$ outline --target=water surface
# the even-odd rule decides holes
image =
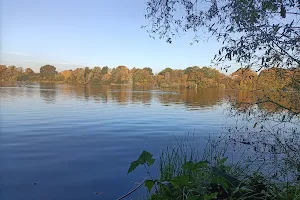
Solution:
[[[176,145],[176,140],[184,139],[188,133],[193,135],[193,144],[203,150],[206,138],[210,135],[221,132],[228,119],[224,113],[228,107],[228,91],[216,89],[163,91],[157,90],[135,89],[123,87],[79,86],[47,84],[33,84],[22,87],[0,87],[1,103],[1,111],[0,116],[1,124],[0,157],[1,163],[0,168],[1,180],[0,178],[1,199],[17,200],[22,199],[28,200],[39,199],[47,200],[62,199],[66,200],[93,199],[116,199],[129,191],[135,186],[134,182],[141,180],[146,176],[142,168],[127,176],[128,165],[144,150],[151,151],[157,158],[159,151],[168,146]],[[95,192],[104,192],[100,195],[96,195]]]

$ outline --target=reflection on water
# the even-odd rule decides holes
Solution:
[[[56,97],[56,93],[57,89],[56,91],[55,85],[51,84],[44,88],[40,88],[39,90],[40,92],[40,96],[44,101],[46,103],[55,103]]]
[[[285,108],[290,108],[295,111],[299,112],[300,104],[300,94],[291,92],[266,92],[258,91],[254,92],[246,91],[239,91],[219,89],[214,89],[192,90],[187,89],[169,90],[154,90],[150,88],[134,88],[126,86],[108,86],[86,85],[35,84],[36,85],[28,85],[24,87],[10,87],[10,90],[2,90],[1,95],[3,99],[10,98],[22,95],[31,96],[38,92],[40,93],[40,98],[46,103],[55,103],[57,95],[64,96],[64,98],[74,98],[78,100],[94,101],[96,103],[108,103],[112,102],[121,105],[125,105],[137,103],[148,105],[154,102],[158,102],[166,106],[178,104],[182,104],[193,110],[207,108],[211,108],[221,103],[230,102],[235,109],[244,110],[250,108],[256,104],[262,109],[272,112],[278,112]],[[258,105],[257,102],[261,102]]]
[[[189,132],[194,134],[194,144],[198,146],[200,150],[204,148],[205,140],[209,135],[222,131],[223,122],[222,109],[219,105],[226,99],[226,92],[221,90],[208,90],[204,91],[180,90],[173,91],[165,90],[152,90],[148,88],[130,88],[123,86],[110,87],[106,86],[38,84],[34,84],[21,87],[0,87],[1,109],[0,115],[1,123],[0,158],[1,162],[0,171],[1,198],[13,200],[24,199],[65,199],[69,200],[92,199],[99,199],[95,192],[102,192],[101,199],[115,199],[125,194],[134,187],[134,181],[139,181],[145,177],[142,170],[127,176],[128,165],[139,155],[142,150],[147,150],[157,156],[160,150],[167,146],[171,146],[177,144],[174,136],[180,141]]]
[[[3,91],[2,94],[2,98],[7,99],[24,94],[30,96],[37,92],[40,92],[40,98],[46,103],[55,103],[57,95],[63,96],[66,98],[74,98],[80,100],[92,101],[102,103],[114,102],[120,105],[125,105],[137,103],[148,105],[153,102],[157,101],[164,105],[173,104],[183,104],[189,107],[209,108],[214,106],[226,99],[230,93],[223,90],[216,89],[194,90],[189,90],[185,89],[179,90],[153,90],[146,88],[132,88],[124,86],[109,86],[77,85],[65,85],[45,84],[41,84],[38,86],[34,86],[29,85],[26,87],[18,88],[18,87]]]
[[[222,132],[225,122],[230,121],[225,112],[227,108],[244,109],[253,106],[255,101],[264,97],[264,95],[251,92],[240,92],[215,89],[197,90],[154,90],[147,88],[131,88],[123,86],[60,85],[54,84],[34,84],[21,87],[0,87],[1,110],[0,115],[1,123],[0,158],[1,162],[0,173],[1,198],[13,200],[22,199],[65,199],[69,200],[92,199],[115,199],[126,193],[134,187],[133,181],[143,180],[144,172],[141,170],[127,176],[128,165],[145,149],[151,152],[157,157],[159,152],[162,148],[176,144],[175,136],[179,141],[189,132],[194,134],[193,144],[202,150],[205,144],[205,140],[209,135]],[[283,101],[276,93],[268,96],[276,100],[282,100],[285,106],[300,105],[287,99]],[[276,111],[276,107],[262,105],[258,108]],[[94,192],[103,192],[102,196],[97,196]]]

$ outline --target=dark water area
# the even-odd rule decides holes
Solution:
[[[1,108],[0,117],[0,190],[0,199],[9,200],[51,200],[61,199],[70,200],[93,199],[116,199],[136,187],[134,182],[143,180],[146,175],[143,169],[139,169],[134,173],[127,175],[127,171],[130,164],[144,150],[151,152],[157,158],[161,150],[167,146],[176,145],[177,141],[186,138],[188,134],[192,137],[192,144],[202,150],[208,137],[224,131],[224,126],[232,121],[226,114],[230,97],[235,92],[217,89],[195,90],[151,90],[139,88],[128,88],[124,86],[105,87],[95,86],[42,84],[34,84],[21,87],[0,87]],[[103,193],[98,196],[95,192]]]

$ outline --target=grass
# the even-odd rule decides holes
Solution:
[[[158,162],[159,170],[159,176],[154,178],[150,175],[148,168],[155,162],[152,154],[144,151],[138,160],[134,161],[130,172],[140,165],[144,165],[149,178],[145,182],[145,187],[149,190],[148,198],[155,200],[170,200],[174,199],[187,200],[209,200],[213,199],[224,200],[258,200],[262,199],[267,200],[300,200],[300,180],[292,182],[284,181],[278,181],[278,179],[271,178],[258,168],[256,168],[255,161],[246,163],[241,160],[237,161],[230,161],[225,157],[228,144],[224,144],[222,138],[217,141],[209,139],[206,147],[204,153],[200,154],[197,149],[192,147],[188,141],[177,142],[177,146],[170,148],[168,147],[161,152]]]

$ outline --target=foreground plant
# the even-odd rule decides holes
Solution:
[[[271,182],[259,172],[255,172],[251,174],[235,175],[239,173],[233,173],[235,169],[227,164],[227,158],[216,158],[215,162],[210,162],[207,160],[197,160],[191,155],[188,160],[185,153],[178,155],[179,151],[175,151],[174,150],[165,152],[160,158],[160,176],[155,178],[150,174],[149,169],[155,162],[152,154],[146,151],[142,152],[138,159],[132,162],[128,171],[130,173],[140,166],[144,166],[148,177],[144,182],[144,186],[146,187],[149,194],[149,199],[154,200],[169,200],[173,199],[192,200],[209,200],[213,199],[222,200],[238,199],[241,200],[264,199],[269,200],[276,199],[281,200],[285,199],[296,200],[300,199],[300,188],[299,183],[284,184]],[[183,159],[184,161],[182,165],[178,165]],[[175,158],[177,160],[171,160]]]

